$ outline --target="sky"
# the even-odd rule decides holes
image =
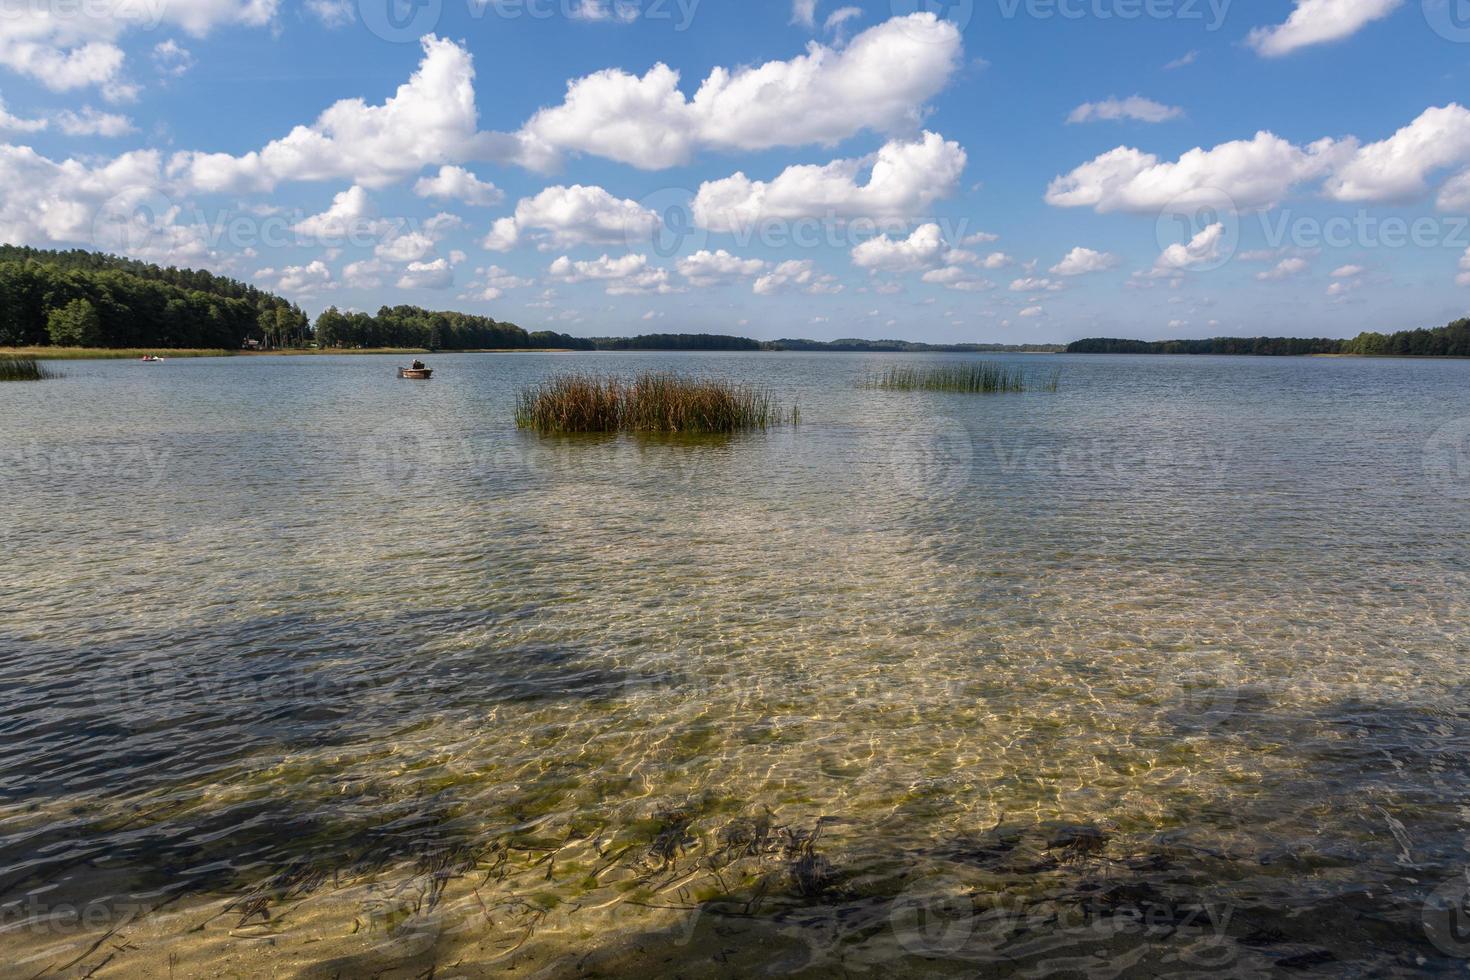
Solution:
[[[1470,0],[287,0],[0,0],[0,241],[51,248],[83,247],[220,272],[284,294],[311,312],[402,304],[460,310],[581,336],[714,331],[766,339],[864,337],[939,342],[1056,343],[1085,337],[1332,336],[1443,325],[1470,305]]]

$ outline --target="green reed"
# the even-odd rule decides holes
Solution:
[[[786,410],[766,388],[715,379],[694,379],[667,372],[646,372],[630,380],[591,374],[562,374],[523,389],[517,395],[516,422],[519,427],[545,433],[639,432],[644,433],[724,433],[757,430],[800,421],[798,409]]]
[[[1029,374],[1021,367],[989,362],[975,362],[966,364],[920,367],[894,366],[867,382],[870,386],[892,391],[925,391],[967,393],[1017,393],[1031,391],[1056,392],[1060,386],[1060,369],[1054,370],[1039,377]]]
[[[0,381],[35,381],[58,377],[55,373],[42,366],[34,356],[18,356],[2,355],[0,359]]]

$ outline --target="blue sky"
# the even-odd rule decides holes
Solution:
[[[121,0],[0,0],[6,23],[0,35],[0,239],[46,247],[98,248],[229,273],[292,296],[310,311],[404,303],[465,310],[584,336],[703,330],[763,337],[890,337],[936,341],[1056,342],[1087,336],[1342,335],[1445,323],[1470,307],[1470,113],[1465,110],[1470,2],[1460,0],[1023,0],[737,3],[724,0]]]

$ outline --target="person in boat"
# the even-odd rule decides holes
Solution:
[[[425,364],[420,360],[416,359],[412,362],[411,369],[416,371],[425,370]]]

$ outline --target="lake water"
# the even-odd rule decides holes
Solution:
[[[0,386],[3,587],[0,591],[0,975],[189,976],[539,976],[1246,975],[1281,966],[1323,976],[1463,972],[1470,957],[1470,362],[1056,356],[998,358],[1063,373],[1059,392],[996,396],[887,393],[859,384],[883,366],[964,358],[762,354],[435,355],[433,382],[396,381],[393,357],[320,357],[64,363],[62,380]],[[725,439],[539,438],[513,427],[516,388],[558,370],[650,368],[755,380],[801,406],[800,426]]]

